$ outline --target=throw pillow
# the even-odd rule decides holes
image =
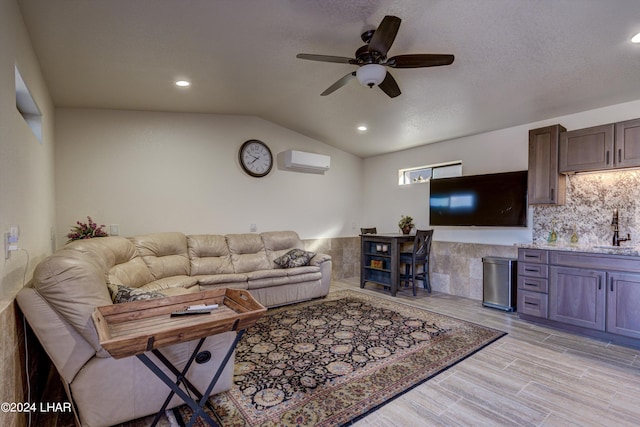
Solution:
[[[315,252],[310,252],[299,249],[293,249],[273,261],[282,268],[290,268],[303,266],[308,264],[311,259],[315,256]]]
[[[122,285],[117,285],[114,287],[110,285],[110,291],[112,298],[114,304],[130,302],[135,301],[152,299],[165,297],[165,295],[159,292],[151,291],[146,291],[133,288]]]

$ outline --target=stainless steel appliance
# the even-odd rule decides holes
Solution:
[[[483,265],[483,306],[494,308],[510,312],[516,310],[517,274],[517,260],[515,259],[500,257],[482,257]]]

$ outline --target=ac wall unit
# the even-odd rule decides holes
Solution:
[[[288,150],[284,152],[284,164],[287,169],[296,170],[316,172],[323,172],[330,169],[330,156],[293,150]]]

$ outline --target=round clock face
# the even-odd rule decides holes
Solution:
[[[258,140],[247,140],[241,147],[239,151],[239,160],[241,165],[245,172],[254,177],[262,177],[267,175],[271,170],[273,163],[272,153],[266,144]]]

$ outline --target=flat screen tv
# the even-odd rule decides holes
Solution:
[[[437,179],[430,180],[429,217],[431,226],[484,226],[507,227],[527,227],[527,171],[512,172]]]

